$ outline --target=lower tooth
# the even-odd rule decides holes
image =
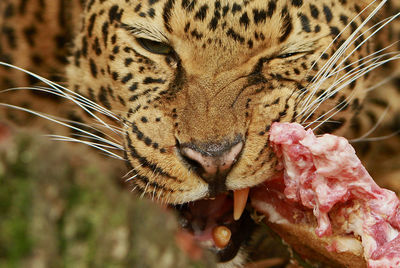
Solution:
[[[213,229],[213,233],[212,234],[214,242],[216,246],[217,247],[222,249],[226,247],[228,245],[231,238],[231,233],[230,229],[225,226],[218,226]]]

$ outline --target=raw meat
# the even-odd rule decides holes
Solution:
[[[317,221],[316,234],[320,237],[329,237],[332,233],[332,222],[335,227],[335,234],[339,232],[345,235],[352,234],[356,238],[360,238],[364,251],[364,257],[370,267],[400,267],[400,202],[394,192],[379,187],[370,176],[357,157],[355,151],[345,138],[327,134],[317,138],[310,130],[305,130],[301,125],[294,123],[274,123],[271,128],[270,139],[273,148],[280,161],[280,168],[284,170],[280,180],[283,187],[279,188],[267,183],[267,187],[259,187],[253,192],[251,197],[256,209],[260,206],[260,201],[265,203],[272,204],[281,219],[293,222],[294,216],[287,213],[297,213],[296,219],[304,222],[304,216],[301,211],[312,211]],[[334,251],[340,251],[333,242],[327,250]],[[274,196],[270,194],[273,187]]]

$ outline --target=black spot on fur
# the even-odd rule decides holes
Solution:
[[[301,13],[299,15],[300,21],[301,19],[302,28],[304,31],[308,33],[311,32],[310,22],[307,16]]]
[[[130,81],[133,77],[132,73],[130,73],[128,74],[122,78],[121,82],[125,84]]]
[[[97,73],[98,73],[97,69],[97,65],[96,65],[94,60],[92,59],[90,59],[90,68],[92,76],[95,78],[97,77]]]
[[[25,38],[30,46],[33,47],[35,45],[34,38],[37,33],[37,31],[36,27],[32,25],[33,26],[29,26],[23,30],[23,31]]]
[[[2,32],[6,38],[8,44],[10,48],[15,49],[17,48],[16,35],[15,31],[14,29],[10,27],[5,26],[2,28]]]
[[[155,9],[154,8],[150,8],[147,13],[151,18],[154,18],[155,16]]]
[[[196,29],[192,31],[191,34],[191,35],[197,39],[198,40],[200,40],[203,36],[203,34],[198,32]]]
[[[97,15],[98,14],[92,14],[92,15],[89,19],[88,29],[88,33],[89,37],[91,37],[93,32],[94,25]]]
[[[239,4],[235,3],[234,3],[232,7],[232,14],[236,14],[234,13],[239,12],[243,9],[242,8]]]
[[[268,3],[267,15],[270,19],[271,18],[275,11],[277,6],[276,4],[276,0],[270,0]]]
[[[336,37],[337,36],[341,33],[340,32],[338,28],[336,27],[331,26],[330,29],[332,36]]]
[[[310,5],[311,16],[316,19],[319,17],[319,11],[317,7],[315,5],[311,4]]]
[[[348,17],[342,14],[341,16],[340,14],[340,20],[344,26],[347,26],[348,22]]]
[[[121,18],[123,13],[123,9],[122,8],[119,12],[119,8],[118,5],[114,5],[110,8],[109,13],[109,20],[111,25],[114,21],[120,21]]]
[[[292,5],[297,7],[301,7],[303,5],[303,1],[301,0],[292,0]]]
[[[240,35],[233,30],[233,28],[231,28],[226,32],[227,36],[232,38],[233,40],[238,41],[241,43],[244,43],[245,39]]]
[[[98,96],[99,101],[103,104],[105,108],[110,109],[111,109],[111,107],[110,103],[108,99],[108,95],[107,90],[103,87],[101,87]]]
[[[163,11],[163,15],[164,25],[168,32],[172,32],[172,29],[169,22],[170,22],[171,11],[175,3],[175,0],[168,0],[166,4],[164,6]]]
[[[267,14],[268,13],[264,10],[253,9],[253,15],[254,23],[257,24],[261,23],[262,22],[264,23],[266,20]]]
[[[283,23],[281,33],[282,31],[282,34],[279,39],[279,42],[283,42],[287,39],[289,35],[292,31],[293,27],[292,23],[291,18],[288,12],[287,7],[285,7],[282,11],[281,15],[283,19]]]
[[[102,31],[104,46],[107,47],[107,42],[109,31],[108,33],[109,24],[108,22],[104,22],[102,26]]]
[[[158,2],[160,0],[148,0],[150,6]]]
[[[138,83],[136,82],[132,84],[129,88],[129,89],[131,92],[135,91],[138,87]]]
[[[154,83],[163,84],[167,81],[160,78],[158,78],[146,77],[143,81],[144,84],[152,84]]]
[[[4,12],[4,16],[5,18],[9,18],[13,16],[14,16],[15,11],[14,10],[14,5],[11,3],[9,3],[5,9]]]
[[[327,21],[328,23],[331,22],[331,21],[333,17],[332,12],[330,8],[328,6],[324,5],[323,10],[324,13]]]
[[[248,26],[250,22],[249,18],[247,14],[247,12],[244,12],[240,18],[239,20],[240,24],[241,25],[245,27],[247,29]]]
[[[208,7],[208,5],[204,4],[206,5],[201,6],[199,10],[197,11],[195,15],[195,19],[197,19],[203,21],[207,15]]]
[[[189,12],[193,11],[194,8],[197,1],[195,0],[182,0],[182,7],[188,11]]]

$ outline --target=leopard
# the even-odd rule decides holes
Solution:
[[[248,208],[238,220],[232,220],[232,212],[216,217],[223,202],[232,207],[235,192],[253,188],[276,174],[277,159],[269,143],[269,131],[273,122],[297,122],[321,135],[327,133],[344,136],[352,142],[364,164],[379,184],[400,192],[396,180],[400,179],[400,77],[399,73],[400,5],[397,1],[343,0],[234,0],[1,0],[0,5],[0,87],[1,119],[27,129],[39,126],[73,141],[90,145],[115,159],[116,165],[129,171],[129,182],[138,194],[164,204],[178,212],[183,228],[195,236],[206,232],[209,221],[227,226],[232,233],[231,242],[223,249],[205,244],[218,258],[222,267],[240,267],[248,261],[251,250],[248,242],[257,227]],[[50,121],[59,127],[48,127]]]

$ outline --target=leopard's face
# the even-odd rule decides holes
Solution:
[[[138,190],[154,198],[172,204],[179,204],[215,196],[230,191],[255,186],[275,174],[276,160],[267,140],[270,126],[275,121],[296,121],[306,124],[315,120],[314,127],[324,118],[318,118],[332,109],[335,116],[319,130],[345,132],[364,97],[365,92],[361,90],[368,81],[364,78],[344,86],[338,93],[326,98],[310,116],[303,111],[309,102],[321,96],[325,90],[349,70],[344,69],[323,81],[313,96],[313,89],[320,79],[313,80],[337,49],[361,23],[357,18],[335,42],[334,39],[359,11],[356,1],[332,1],[282,0],[260,1],[155,0],[137,1],[114,0],[104,1],[88,1],[85,11],[83,26],[75,41],[74,54],[67,72],[70,86],[83,95],[87,96],[123,119],[123,141],[127,163],[136,174],[132,180]],[[348,56],[345,66],[366,54],[367,44]]]

